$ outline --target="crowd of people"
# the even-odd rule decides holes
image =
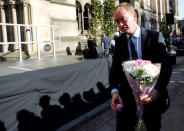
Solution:
[[[175,46],[179,49],[184,49],[184,35],[179,35],[175,33],[177,32],[171,32],[170,35],[170,44]]]
[[[123,33],[120,31],[118,31],[113,34],[113,38],[109,38],[104,32],[101,36],[100,41],[101,42],[97,43],[97,39],[95,35],[94,34],[90,34],[87,41],[87,45],[88,49],[84,51],[83,52],[84,58],[89,59],[94,59],[98,57],[99,57],[99,53],[103,54],[103,56],[106,56],[113,55],[115,47],[115,39],[116,39]],[[169,43],[166,42],[166,45],[168,49],[170,49],[170,45],[176,46],[176,48],[180,49],[184,49],[184,35],[178,35],[177,36],[176,31],[169,31]],[[100,53],[99,51],[100,49]]]
[[[118,38],[120,33],[119,32],[115,32],[113,35],[113,38],[112,39],[108,38],[106,34],[104,32],[101,36],[101,40],[98,44],[97,41],[97,39],[95,35],[94,34],[90,34],[88,39],[87,42],[88,49],[83,52],[84,56],[84,58],[89,59],[94,59],[98,57],[99,55],[100,53],[100,55],[105,57],[106,56],[113,55],[114,50],[115,46],[115,39]]]

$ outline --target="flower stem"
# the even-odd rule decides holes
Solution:
[[[136,126],[136,131],[141,131],[142,125],[142,121],[138,121],[137,128]]]

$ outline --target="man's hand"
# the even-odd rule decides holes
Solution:
[[[113,93],[112,96],[111,106],[112,110],[116,112],[116,104],[123,104],[122,101],[122,100],[119,94],[117,93]]]
[[[141,102],[143,105],[146,104],[150,103],[155,100],[158,99],[158,91],[155,89],[153,89],[150,93],[146,94],[144,94],[141,96],[140,97]]]

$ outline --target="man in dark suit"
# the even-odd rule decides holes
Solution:
[[[117,112],[117,119],[116,123],[117,131],[134,131],[137,123],[137,109],[136,104],[132,90],[128,83],[124,72],[122,69],[122,62],[129,60],[138,59],[149,60],[153,63],[161,63],[161,69],[158,81],[153,90],[147,95],[146,99],[140,101],[144,105],[143,120],[148,131],[160,131],[161,125],[161,114],[165,112],[169,106],[169,100],[167,88],[168,83],[172,72],[172,68],[169,57],[162,34],[162,33],[140,27],[137,23],[137,15],[133,7],[128,3],[125,2],[118,5],[115,9],[114,14],[115,20],[119,28],[122,32],[121,36],[116,39],[116,43],[111,70],[110,71],[109,82],[112,89],[112,98],[111,107],[115,112],[117,103],[123,104],[123,109],[121,112]],[[130,44],[131,42],[130,37],[134,42],[134,51],[137,55],[133,54],[132,46]]]

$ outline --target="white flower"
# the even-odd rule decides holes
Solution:
[[[152,64],[147,64],[149,65],[144,65],[143,67],[146,71],[148,76],[152,77],[156,77],[158,74],[159,73],[157,67],[156,66]]]
[[[151,84],[155,81],[156,77],[158,77],[160,71],[159,71],[158,67],[153,64],[149,61],[145,60],[142,60],[138,59],[140,60],[135,60],[127,61],[123,63],[122,62],[123,70],[131,75],[141,84],[145,84],[147,85]]]

